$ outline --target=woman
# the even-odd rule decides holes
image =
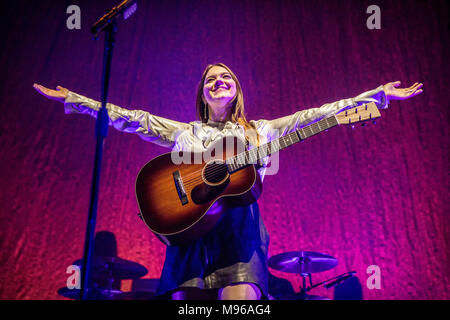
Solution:
[[[247,121],[244,112],[244,103],[242,89],[236,76],[226,65],[218,63],[206,67],[198,87],[196,106],[200,121],[183,123],[159,117],[140,110],[129,110],[107,103],[110,124],[120,131],[137,133],[144,139],[175,150],[204,151],[215,141],[226,136],[236,136],[247,142],[248,148],[273,140],[319,119],[366,102],[375,102],[378,108],[387,108],[389,100],[401,100],[410,98],[422,92],[422,84],[416,83],[409,88],[399,89],[400,81],[389,83],[350,99],[345,99],[316,108],[296,112],[292,115],[272,120]],[[256,201],[253,205],[229,209],[210,232],[198,240],[185,245],[167,247],[166,257],[157,294],[171,293],[173,299],[187,299],[192,294],[207,293],[224,300],[231,299],[258,299],[268,296],[268,282],[267,253],[269,238],[260,216]],[[100,103],[58,86],[55,91],[36,84],[34,88],[45,97],[65,103],[65,113],[84,113],[96,117]],[[265,175],[264,164],[258,171],[261,177]]]

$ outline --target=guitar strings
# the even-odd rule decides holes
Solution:
[[[198,185],[198,182],[203,181],[203,175],[202,173],[205,167],[204,165],[201,170],[198,170],[184,176],[181,179],[185,188],[195,186],[193,185]],[[260,147],[257,149],[265,147],[267,151],[271,147],[273,143],[278,143],[277,146],[279,150],[283,149],[288,146],[285,141],[289,138],[292,144],[299,141],[293,141],[291,135],[296,135],[295,131],[276,140],[271,141]],[[234,157],[239,160],[244,160],[244,165],[253,164],[255,163],[249,162],[250,157],[248,153],[252,150],[248,150],[235,156]],[[219,176],[219,172],[223,170],[223,166],[219,166],[215,168],[208,172],[208,178],[215,178]],[[227,166],[225,162],[233,157],[231,157],[223,161],[223,165]],[[283,146],[278,141],[284,140],[283,142],[284,146]],[[271,154],[265,154],[265,156],[269,156]],[[217,159],[220,160],[224,159]]]
[[[180,177],[183,182],[184,186],[187,186],[195,184],[200,181],[203,181],[203,169],[202,169],[189,174],[184,177]],[[220,177],[220,173],[223,172],[225,164],[223,166],[219,166],[210,170],[206,174],[208,178],[215,178]],[[190,177],[187,180],[186,177]]]
[[[255,150],[256,149],[251,149],[237,155],[224,160],[224,163],[226,163],[226,161],[230,159],[235,158],[239,161],[240,159],[239,164],[241,164],[240,162],[244,162],[245,165],[249,164],[253,164],[253,162],[250,162],[249,159],[250,158],[249,153],[251,150]],[[271,141],[262,146],[258,147],[258,151],[259,149],[264,147],[267,150],[271,149],[272,145],[272,144],[277,143],[277,140],[273,141]],[[191,173],[183,177],[185,178],[189,178],[194,175],[196,175],[201,172],[202,172],[204,167],[200,170],[198,170]],[[290,134],[279,138],[285,138],[290,135],[293,133]],[[265,155],[261,158],[268,156],[271,154],[263,154]],[[281,144],[278,143],[278,147],[281,147]],[[258,160],[260,159],[255,159],[255,163]],[[187,183],[190,180],[186,180]],[[224,159],[217,159],[219,160],[223,160]],[[293,140],[289,137],[291,141]],[[283,148],[279,148],[280,150]]]
[[[203,174],[198,174],[204,171],[202,169],[189,174],[185,176],[185,178],[181,177],[182,182],[185,187],[188,186],[197,185],[199,181],[203,181]],[[218,166],[220,167],[214,168],[206,174],[207,177],[211,179],[219,177],[223,171],[224,167],[222,166]],[[185,179],[186,177],[190,177],[190,179]],[[250,165],[254,163],[249,163]]]
[[[206,165],[201,169],[190,173],[181,178],[183,185],[187,191],[192,191],[191,187],[198,185],[198,182],[203,181],[203,175],[202,173]],[[284,136],[280,137],[276,140],[271,141],[257,148],[256,150],[259,150],[265,147],[267,149],[272,147],[272,144],[277,143],[278,151],[288,146],[286,143],[288,138],[292,144],[299,141],[293,141],[292,138],[297,136],[297,132],[292,132]],[[305,133],[304,129],[310,129],[311,133],[314,133],[314,129],[319,128],[318,132],[323,131],[320,124],[325,122],[327,126],[326,130],[331,127],[328,122],[329,117],[318,121],[306,127],[302,128],[303,133],[307,137],[311,136],[306,134]],[[222,159],[217,159],[223,161],[223,165],[227,166],[227,160],[234,158],[238,160],[244,160],[244,165],[253,164],[252,162],[249,162],[249,153],[252,150],[247,150],[244,152],[224,160]],[[223,170],[223,166],[219,165],[208,172],[208,178],[214,178],[218,177],[220,172]],[[270,153],[264,155],[269,157]],[[281,146],[281,142],[283,142],[284,146]]]
[[[183,177],[181,177],[184,183],[188,184],[192,181],[199,180],[197,179],[202,178],[202,174],[201,174],[206,166],[203,166],[201,170],[198,170],[186,175]],[[211,169],[208,173],[208,177],[214,178],[218,176],[217,174],[223,170],[223,166],[227,166],[226,161],[221,165],[220,165],[215,168]],[[254,164],[252,161],[251,163],[247,157],[239,160],[245,160],[240,163],[241,161],[238,163],[245,165]],[[190,179],[185,179],[188,178]]]
[[[269,142],[261,146],[256,149],[247,150],[244,152],[237,155],[224,160],[220,159],[218,160],[223,160],[226,166],[226,161],[230,159],[235,158],[241,162],[245,165],[254,163],[249,161],[249,160],[252,155],[248,154],[253,150],[257,150],[257,154],[261,155],[260,154],[259,150],[272,150],[272,145],[274,145],[280,150],[288,146],[286,142],[287,142],[288,138],[292,144],[299,141],[293,141],[292,138],[297,136],[296,132],[292,132],[275,140]],[[184,186],[191,186],[203,180],[202,173],[205,166],[203,166],[201,170],[198,170],[190,173],[181,178]],[[208,174],[209,177],[214,178],[218,176],[219,171],[223,169],[220,165],[219,167],[212,169]],[[263,157],[268,156],[273,152],[268,153],[264,153]],[[255,159],[255,164],[258,159]],[[283,142],[284,146],[280,143]]]
[[[253,164],[253,162],[249,162],[249,152],[252,152],[252,150],[260,150],[264,148],[272,151],[272,147],[273,143],[279,150],[283,149],[288,146],[287,141],[289,139],[292,145],[293,144],[301,140],[295,141],[294,142],[293,137],[297,138],[297,133],[294,131],[284,136],[280,137],[276,140],[271,141],[265,144],[254,149],[248,150],[235,156],[234,157],[239,160],[245,160],[244,164]],[[306,127],[301,129],[303,130],[309,128],[311,131],[317,127],[319,132],[331,127],[328,123],[329,118],[325,118]],[[195,171],[192,173],[185,176],[185,178],[189,178],[193,175],[195,175],[203,171],[204,166],[202,169],[203,170]],[[190,181],[197,180],[200,176],[196,176],[192,179],[187,179],[185,183],[189,183]],[[320,123],[324,124],[324,121],[328,126],[322,129]],[[271,155],[268,153],[259,158]],[[225,164],[229,159],[234,158],[232,157],[225,160]],[[304,133],[305,136],[307,137],[311,136]],[[216,171],[221,169],[219,167]],[[284,146],[280,143],[283,142]]]
[[[182,177],[181,178],[185,187],[194,185],[201,181],[203,181],[203,177],[202,173],[205,166],[200,170],[195,171]],[[244,152],[235,156],[234,157],[235,158],[244,162],[244,165],[253,164],[253,163],[248,161],[250,157],[248,153],[252,150],[248,150]],[[267,150],[272,147],[272,144],[277,143],[280,150],[281,144],[277,141],[282,138],[285,140],[289,135],[289,139],[293,142],[290,136],[292,133],[278,139],[274,141],[271,141],[262,146],[258,147],[257,151],[264,147]],[[219,171],[223,170],[223,167],[219,166],[215,168],[208,172],[208,177],[213,178],[219,177],[218,176]],[[224,161],[225,165],[227,160],[231,159],[233,156]],[[270,156],[269,152],[268,154],[264,154],[264,156]],[[260,159],[256,159],[255,162],[258,160]],[[254,150],[256,149],[251,149]],[[223,159],[218,159],[221,160]]]

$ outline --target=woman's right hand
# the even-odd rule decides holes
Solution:
[[[41,85],[35,83],[33,86],[36,90],[38,92],[49,99],[57,101],[64,103],[64,102],[68,95],[69,91],[69,90],[60,86],[56,86],[57,90],[53,90],[45,87]]]

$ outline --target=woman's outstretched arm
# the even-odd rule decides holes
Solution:
[[[410,98],[422,92],[422,84],[416,83],[412,86],[408,88],[397,88],[400,84],[400,80],[382,85],[375,89],[363,93],[353,98],[344,99],[331,103],[325,104],[318,108],[313,108],[299,111],[291,115],[271,120],[261,120],[255,121],[255,125],[258,131],[273,139],[283,136],[297,129],[328,116],[338,113],[346,109],[360,105],[364,103],[374,102],[378,108],[383,109],[387,108],[390,100],[402,100]]]
[[[120,131],[132,133],[136,133],[145,140],[167,147],[172,148],[178,135],[185,130],[191,129],[191,125],[184,123],[156,116],[141,110],[129,110],[107,102],[107,109],[110,120],[109,124],[113,126]],[[66,114],[73,113],[88,114],[96,118],[98,111],[101,107],[101,103],[97,101],[78,94],[58,85],[56,91],[34,83],[33,87],[41,94],[49,99],[64,103]]]

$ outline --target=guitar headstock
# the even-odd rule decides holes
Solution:
[[[336,118],[339,125],[353,125],[357,123],[361,123],[365,124],[365,122],[369,121],[373,121],[376,119],[382,117],[377,107],[374,102],[369,102],[371,103],[364,104],[360,106],[348,109],[340,113],[335,115]]]

